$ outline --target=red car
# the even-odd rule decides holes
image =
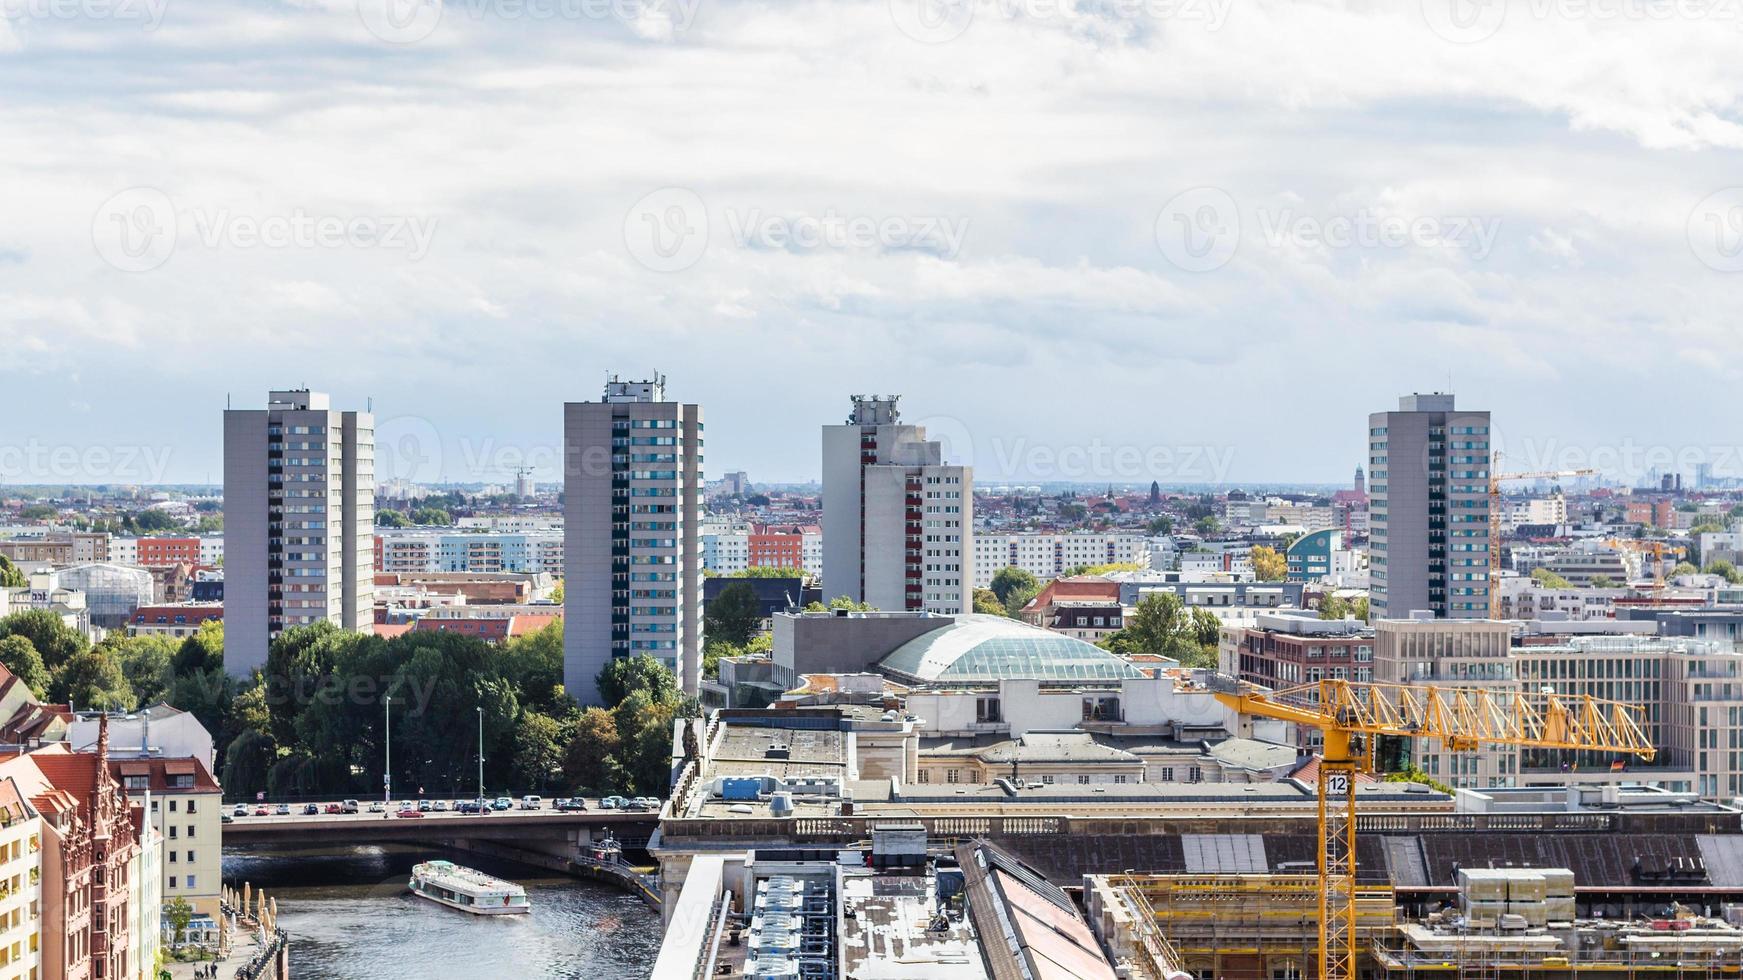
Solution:
[[[422,818],[424,814],[415,809],[401,809],[395,815],[400,818]]]
[[[325,814],[338,814],[342,813],[342,808],[340,804],[336,803],[330,803],[325,805],[324,810]]]
[[[268,816],[270,812],[266,806],[257,806],[253,812],[253,816]]]

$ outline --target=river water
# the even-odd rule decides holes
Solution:
[[[291,934],[291,971],[298,980],[572,980],[639,980],[648,976],[660,942],[660,917],[637,898],[609,886],[474,856],[449,855],[406,847],[351,847],[320,851],[273,851],[225,849],[224,879],[238,887],[246,880],[278,900],[279,924]],[[409,896],[405,886],[414,863],[441,856],[525,886],[534,911],[528,916],[476,917]]]

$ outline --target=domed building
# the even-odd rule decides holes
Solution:
[[[1124,660],[1088,642],[1001,616],[979,615],[956,616],[952,624],[912,638],[879,661],[877,669],[907,684],[995,684],[1002,680],[1036,680],[1044,682],[1114,682],[1147,677],[1145,673]]]

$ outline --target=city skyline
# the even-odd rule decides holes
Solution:
[[[1713,412],[1662,417],[1658,377],[1711,404],[1736,374],[1717,354],[1739,337],[1730,314],[1743,233],[1737,210],[1734,31],[1695,17],[1606,22],[1551,9],[1465,37],[1417,6],[1185,4],[1206,19],[1114,11],[976,17],[956,38],[911,38],[885,2],[779,11],[726,1],[634,20],[507,17],[492,3],[458,6],[423,36],[382,40],[352,0],[248,5],[110,4],[163,17],[147,24],[65,14],[0,24],[0,76],[13,94],[15,152],[0,164],[9,220],[0,233],[0,380],[45,447],[140,446],[172,450],[155,481],[217,481],[213,405],[287,383],[305,384],[441,434],[448,479],[464,480],[485,446],[559,446],[559,403],[589,394],[606,369],[666,372],[715,415],[718,459],[769,480],[806,479],[818,472],[810,426],[839,419],[841,391],[898,391],[980,437],[1060,448],[1093,431],[1114,445],[1235,447],[1229,479],[1337,481],[1362,454],[1357,418],[1400,391],[1452,388],[1541,444],[1723,447],[1739,441]],[[702,253],[649,251],[665,217],[707,234]],[[832,56],[766,63],[768,37],[818,37]],[[115,236],[161,218],[177,232],[167,254]],[[491,398],[436,398],[431,387],[460,383],[492,385]],[[864,220],[889,233],[863,244],[830,231]],[[54,472],[17,473],[0,462],[4,482],[57,482]],[[167,392],[195,409],[135,413]],[[982,448],[982,480],[1014,479]],[[892,121],[878,139],[863,138],[865,119]],[[127,83],[145,65],[153,85]]]
[[[782,410],[776,438],[756,438],[770,422],[742,408],[743,395],[721,394],[706,479],[744,470],[756,484],[821,484],[822,463],[814,429],[844,419],[844,392],[887,390],[935,411],[907,416],[943,445],[945,461],[973,466],[982,488],[1011,484],[1215,486],[1348,486],[1353,466],[1367,464],[1362,422],[1376,404],[1391,404],[1403,393],[1445,391],[1442,387],[1373,386],[1350,414],[1332,418],[1329,408],[1292,410],[1290,429],[1258,424],[1233,434],[1245,441],[1216,442],[1154,431],[1112,412],[1063,432],[1034,402],[1024,406],[1036,425],[1026,430],[1027,417],[980,423],[984,410],[972,404],[962,411],[962,391],[939,392],[893,383],[887,386],[853,385],[819,396],[814,411]],[[411,403],[433,408],[427,415],[398,410],[378,396],[313,384],[347,405],[372,405],[377,422],[377,484],[400,480],[429,485],[514,484],[517,470],[530,466],[535,484],[548,489],[562,481],[562,399],[513,389],[502,394],[526,405],[500,433],[487,428],[488,403],[434,398],[425,389]],[[69,442],[55,442],[51,435],[64,419],[44,418],[28,437],[0,446],[0,487],[58,485],[222,485],[222,432],[210,412],[188,412],[202,418],[117,416],[96,427],[84,418]],[[1686,427],[1629,425],[1588,442],[1557,430],[1562,413],[1512,392],[1453,389],[1461,400],[1493,406],[1495,441],[1505,472],[1594,468],[1602,481],[1631,487],[1679,473],[1690,486],[1704,464],[1715,479],[1743,480],[1743,439],[1698,440]],[[708,391],[707,375],[674,380],[686,390]],[[141,424],[158,432],[158,439],[140,442],[124,438]],[[246,404],[257,396],[240,390],[224,404]],[[294,371],[267,380],[261,391],[279,387]],[[1202,414],[1182,413],[1193,424],[1202,424]],[[176,432],[192,432],[184,441],[171,440]]]

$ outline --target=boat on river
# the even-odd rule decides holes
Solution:
[[[434,860],[415,865],[408,886],[414,895],[448,907],[479,915],[527,914],[532,910],[523,886],[444,860]]]

